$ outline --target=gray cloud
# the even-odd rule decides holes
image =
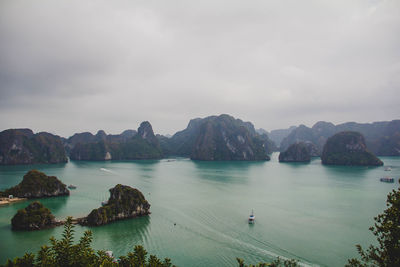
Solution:
[[[321,119],[334,122],[357,121],[364,122],[396,119],[400,113],[398,98],[400,79],[400,5],[398,1],[225,1],[78,1],[47,1],[3,0],[0,5],[0,124],[2,129],[14,127],[29,127],[35,130],[46,130],[65,136],[80,131],[93,131],[103,129],[110,133],[116,133],[128,128],[136,128],[141,121],[149,120],[157,133],[171,133],[184,128],[191,118],[223,113],[254,122],[256,126],[269,130],[302,123],[310,125]]]

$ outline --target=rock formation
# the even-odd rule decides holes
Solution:
[[[55,226],[55,218],[49,209],[45,207],[39,202],[35,201],[27,206],[26,208],[18,210],[18,211],[15,215],[11,220],[12,230],[38,230]]]
[[[44,132],[35,134],[29,129],[11,129],[0,132],[0,165],[32,164],[43,163],[45,164],[50,163],[63,163],[67,162],[66,153],[60,137]]]
[[[365,138],[365,142],[369,149],[374,153],[381,156],[400,156],[400,120],[395,120],[391,121],[387,121],[370,123],[360,123],[350,122],[337,125],[333,125],[332,123],[324,122],[318,122],[311,128],[301,125],[295,129],[285,138],[281,141],[280,150],[282,151],[286,150],[291,144],[303,141],[304,142],[311,142],[317,147],[318,155],[321,155],[323,146],[328,138],[339,132],[346,131],[351,131],[360,132]]]
[[[137,132],[132,130],[125,131],[120,135],[106,135],[104,131],[100,131],[94,136],[87,135],[86,133],[80,134],[76,134],[70,138],[67,145],[70,147],[70,158],[73,160],[91,160],[95,161],[114,160],[125,160],[148,159],[160,159],[163,155],[159,141],[154,134],[151,124],[148,121],[142,122]]]
[[[87,217],[80,220],[80,224],[85,225],[93,226],[97,226],[107,224],[114,221],[146,215],[150,214],[150,205],[139,190],[125,185],[118,184],[114,188],[110,189],[110,197],[107,204],[97,209],[92,210],[90,214]]]
[[[378,166],[383,165],[383,162],[370,152],[367,149],[363,135],[357,132],[352,132],[341,132],[336,134],[328,139],[323,149],[323,152],[321,158],[323,164],[330,165],[350,165],[373,166]]]
[[[300,143],[293,144],[285,151],[280,153],[279,158],[279,162],[310,162],[311,158],[310,148],[307,144],[303,142],[298,142]]]
[[[172,154],[180,156],[190,156],[191,159],[212,161],[221,160],[269,160],[268,151],[269,153],[272,141],[266,135],[260,136],[255,130],[254,126],[249,122],[244,122],[227,115],[221,115],[219,116],[212,116],[202,119],[197,119],[191,120],[187,128],[175,134],[170,140],[170,148],[173,149]]]
[[[36,170],[32,170],[25,174],[22,181],[17,185],[9,189],[6,189],[1,195],[7,196],[11,195],[22,198],[32,198],[51,197],[58,196],[69,195],[70,193],[65,184],[64,184],[54,176],[48,176],[42,172]]]

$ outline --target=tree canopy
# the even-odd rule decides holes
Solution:
[[[98,267],[96,266],[109,267],[169,267],[173,266],[169,257],[162,260],[153,255],[147,256],[147,251],[140,245],[135,246],[133,252],[129,252],[126,256],[122,256],[118,259],[113,258],[104,251],[100,250],[96,252],[91,246],[92,239],[92,235],[91,231],[86,231],[77,244],[74,244],[74,226],[72,223],[72,218],[68,217],[65,225],[61,240],[58,240],[53,237],[50,238],[50,246],[43,245],[37,255],[31,253],[27,253],[22,257],[17,257],[12,260],[8,260],[4,266],[7,267],[51,267],[55,266],[68,267]]]
[[[376,266],[389,267],[400,266],[400,187],[396,190],[394,190],[388,194],[386,203],[387,209],[381,214],[374,218],[375,222],[374,226],[370,227],[370,229],[377,238],[377,245],[370,245],[366,251],[360,245],[356,245],[358,252],[362,259],[356,259],[354,258],[349,260],[347,266]]]

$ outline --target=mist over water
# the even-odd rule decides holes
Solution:
[[[85,216],[109,197],[109,189],[119,183],[139,188],[151,205],[151,216],[121,221],[99,227],[75,227],[77,240],[87,228],[93,231],[93,245],[95,249],[112,250],[116,256],[124,255],[133,249],[134,245],[141,244],[153,255],[171,258],[173,263],[179,266],[235,266],[237,257],[244,258],[248,264],[272,260],[277,256],[297,259],[305,265],[343,266],[348,258],[357,256],[355,244],[367,245],[374,241],[374,237],[368,229],[373,223],[373,217],[385,209],[386,195],[399,184],[380,183],[378,178],[389,175],[397,180],[400,176],[400,158],[381,157],[386,166],[392,166],[392,172],[385,172],[383,167],[372,168],[360,167],[329,167],[321,165],[319,159],[313,159],[310,164],[279,163],[277,159],[278,154],[274,153],[270,162],[199,162],[181,158],[175,160],[106,162],[73,162],[57,165],[0,166],[0,190],[18,184],[28,170],[35,168],[49,175],[55,175],[66,184],[73,184],[79,187],[68,197],[49,198],[40,200],[60,220],[69,215],[76,217]],[[49,236],[60,238],[63,227],[31,232],[11,232],[10,220],[17,210],[27,206],[26,202],[0,207],[0,263],[5,263],[6,259],[23,255],[26,251],[37,252],[42,244],[49,244]],[[248,225],[247,218],[253,208],[256,218],[256,224]]]

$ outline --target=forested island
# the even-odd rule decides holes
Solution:
[[[18,211],[11,220],[12,230],[38,230],[55,226],[57,225],[54,216],[48,208],[44,207],[42,203],[35,201],[30,204],[25,208],[18,210]]]
[[[357,132],[340,132],[329,138],[324,146],[321,158],[322,160],[322,164],[329,165],[347,165],[370,166],[379,166],[383,165],[383,162],[367,149],[363,135]]]
[[[61,137],[45,132],[35,134],[29,129],[9,129],[4,131],[0,132],[0,165],[32,164],[48,164],[63,163],[67,162],[67,157]]]
[[[307,144],[303,142],[299,142],[299,143],[292,144],[286,151],[280,153],[279,156],[279,161],[282,162],[310,162],[311,158],[311,156],[312,144],[307,145]]]
[[[0,193],[1,196],[6,197],[10,195],[21,198],[39,198],[46,197],[65,196],[70,194],[70,193],[65,184],[62,183],[57,177],[53,176],[48,176],[44,173],[37,170],[31,170],[24,175],[23,180],[19,184]]]
[[[131,218],[142,216],[150,214],[150,205],[139,190],[125,185],[118,184],[113,188],[110,189],[110,197],[105,205],[97,209],[92,210],[88,216],[79,220],[79,223],[83,225],[96,226],[102,225],[110,223],[114,221]]]

